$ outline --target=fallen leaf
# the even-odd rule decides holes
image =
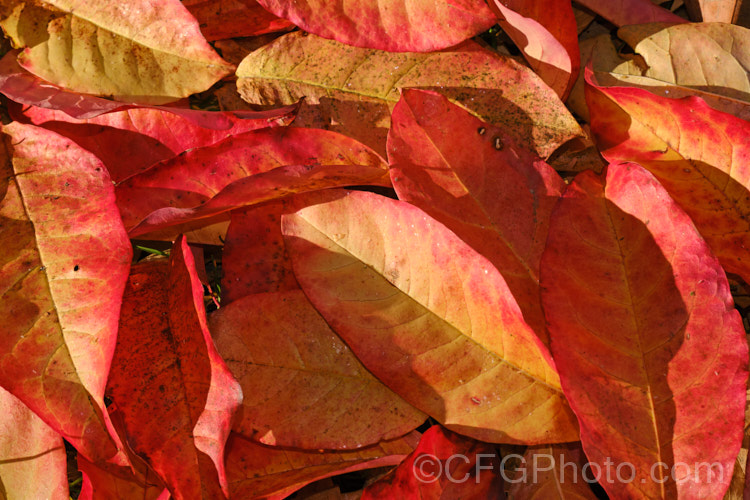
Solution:
[[[291,214],[282,216],[282,229],[296,276],[307,296],[332,328],[338,333],[368,370],[407,401],[456,432],[489,442],[531,443],[576,440],[577,426],[559,388],[557,376],[547,350],[525,322],[500,273],[484,258],[446,228],[413,205],[365,192],[331,190],[293,199],[297,206],[310,204]]]
[[[587,99],[592,117],[592,130],[602,155],[611,162],[622,161],[634,161],[651,171],[677,202],[690,216],[727,271],[737,274],[750,281],[750,262],[746,249],[750,247],[750,225],[747,218],[750,213],[750,171],[744,166],[750,164],[750,126],[748,122],[710,108],[702,99],[693,97],[676,100],[663,98],[637,88],[601,87],[589,76],[587,80]]]
[[[611,477],[613,463],[624,480],[598,481],[611,497],[680,498],[722,498],[731,478],[731,471],[742,440],[747,372],[748,348],[741,320],[735,308],[723,270],[687,216],[652,175],[635,163],[610,164],[604,177],[583,171],[570,185],[552,215],[547,246],[542,259],[542,298],[552,341],[551,347],[565,393],[581,424],[581,441],[589,461]]]
[[[546,240],[550,212],[564,188],[564,182],[554,170],[536,155],[526,150],[502,128],[483,122],[434,92],[405,89],[393,112],[388,144],[391,179],[399,198],[417,206],[445,225],[486,258],[500,271],[526,321],[546,345],[549,341],[539,297],[539,264]]]
[[[120,467],[103,467],[90,462],[79,456],[75,458],[82,475],[81,491],[78,500],[124,500],[134,498],[141,500],[166,500],[170,498],[169,493],[154,472],[144,467],[143,474],[139,469],[137,476],[130,468]]]
[[[0,387],[0,455],[0,482],[3,498],[26,499],[44,498],[51,499],[68,499],[68,482],[66,472],[66,453],[62,437],[45,423],[18,399]]]
[[[719,22],[728,24],[736,22],[743,0],[685,0],[685,4],[689,14],[692,19],[698,22]]]
[[[488,5],[499,14],[499,25],[509,36],[520,50],[531,67],[557,94],[562,100],[566,99],[576,79],[580,65],[576,21],[571,2],[564,0],[552,0],[529,2],[521,0],[494,0]]]
[[[107,388],[107,392],[123,416],[125,438],[131,448],[155,470],[176,498],[219,498],[229,494],[224,469],[224,445],[230,431],[232,418],[242,399],[242,391],[216,350],[208,330],[203,303],[203,289],[197,276],[192,255],[183,236],[176,241],[168,262],[164,259],[149,261],[134,266],[125,291],[116,352]],[[152,332],[148,339],[144,338],[143,332]]]
[[[621,26],[659,22],[668,23],[686,23],[686,20],[659,6],[654,4],[651,0],[621,0],[617,1],[607,0],[575,0],[578,4],[589,9],[619,27]]]
[[[521,464],[509,480],[512,484],[510,488],[509,497],[518,500],[548,499],[569,500],[594,500],[598,498],[590,488],[587,479],[592,479],[593,473],[588,469],[583,469],[587,461],[579,442],[553,445],[542,445],[529,447],[521,458]],[[507,455],[502,459],[514,458]]]
[[[122,294],[126,282],[132,251],[115,205],[113,187],[104,167],[95,157],[65,138],[40,128],[13,122],[3,127],[13,164],[9,164],[7,157],[0,158],[3,171],[0,187],[0,239],[2,243],[3,265],[0,277],[5,315],[0,340],[0,385],[18,398],[86,457],[94,461],[116,459],[118,444],[110,433],[110,426],[103,400],[104,388],[114,349]]]
[[[453,46],[485,31],[495,24],[496,19],[483,0],[378,0],[374,2],[349,2],[342,0],[257,0],[268,10],[278,16],[287,19],[307,32],[329,39],[334,39],[347,45],[398,52],[430,52]]]
[[[385,477],[366,487],[360,499],[367,500],[403,498],[461,498],[504,499],[502,475],[498,474],[500,459],[494,446],[455,434],[438,425],[431,427],[423,434],[417,447],[402,463]]]
[[[503,127],[526,147],[546,158],[563,143],[580,134],[580,128],[552,90],[532,71],[507,57],[501,56],[471,41],[451,49],[427,54],[411,53],[396,53],[352,47],[311,35],[296,32],[284,36],[250,54],[238,67],[238,89],[245,100],[253,104],[274,105],[296,102],[303,96],[307,97],[295,124],[311,123],[318,128],[330,128],[350,136],[384,154],[387,131],[390,125],[390,112],[399,98],[399,89],[410,87],[435,90],[468,109],[484,120]]]
[[[246,396],[242,404],[242,413],[232,429],[262,444],[309,449],[345,450],[359,448],[402,436],[419,426],[428,417],[404,401],[369,373],[317,312],[302,291],[298,289],[280,292],[258,293],[243,297],[213,313],[210,324],[218,350],[241,385]]]
[[[116,99],[161,104],[204,91],[234,68],[220,58],[201,35],[197,22],[179,0],[135,0],[125,3],[102,0],[43,0],[37,4],[24,3],[19,0],[12,0],[0,13],[0,25],[16,47],[26,47],[18,59],[21,66],[44,80],[78,92],[110,96]]]
[[[235,433],[229,437],[227,452],[227,469],[231,493],[231,498],[265,498],[271,500],[282,500],[295,491],[314,481],[336,475],[365,469],[396,465],[402,461],[417,445],[419,433],[414,432],[396,440],[382,442],[377,445],[354,451],[324,452],[287,449],[257,444]]]
[[[202,32],[208,41],[228,39],[238,37],[248,37],[286,30],[292,28],[293,24],[272,14],[265,9],[255,0],[183,0],[183,4],[198,21]]]

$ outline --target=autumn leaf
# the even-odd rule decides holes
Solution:
[[[26,47],[19,57],[21,66],[44,80],[78,92],[112,96],[116,99],[160,104],[203,91],[232,70],[232,66],[221,59],[201,35],[197,22],[178,0],[135,0],[124,3],[119,2],[72,0],[43,0],[36,4],[12,0],[0,9],[0,25],[16,47]]]
[[[675,24],[688,22],[686,20],[672,13],[668,10],[655,4],[650,0],[620,0],[616,1],[608,0],[576,0],[577,3],[603,17],[617,26],[633,25],[658,22]]]
[[[362,500],[402,498],[469,498],[498,499],[505,498],[503,491],[503,476],[497,473],[500,461],[494,446],[455,434],[438,425],[431,427],[423,434],[417,447],[402,463],[385,477],[366,487],[362,495]]]
[[[742,0],[685,0],[685,4],[692,19],[696,21],[711,22],[732,23],[737,21],[737,17],[742,7]]]
[[[262,444],[309,449],[354,449],[402,436],[419,426],[427,417],[397,396],[369,373],[314,309],[302,291],[298,289],[281,292],[259,293],[243,297],[211,315],[211,329],[219,351],[242,386],[246,396],[243,402],[241,418],[235,423],[234,430]]]
[[[68,498],[68,485],[66,471],[66,451],[61,436],[46,424],[18,399],[0,387],[0,464],[0,477],[3,497],[24,499],[41,498]]]
[[[233,415],[242,401],[242,391],[215,349],[208,329],[203,302],[203,291],[195,271],[195,264],[184,237],[180,237],[175,243],[170,260],[155,260],[134,266],[125,291],[116,352],[107,388],[108,393],[123,416],[126,439],[132,449],[156,471],[176,498],[215,498],[229,494],[224,469],[224,445],[229,434]],[[146,341],[143,332],[153,332]]]
[[[311,129],[280,128],[258,130],[230,137],[214,145],[196,149],[157,165],[120,183],[117,187],[118,202],[123,220],[132,237],[177,224],[210,217],[241,207],[277,199],[298,192],[350,185],[383,184],[387,175],[385,162],[369,148],[349,138],[333,132]]]
[[[549,340],[539,298],[539,264],[546,240],[550,212],[564,188],[563,180],[549,165],[521,145],[503,129],[481,121],[436,93],[406,88],[393,112],[388,144],[391,179],[399,198],[417,206],[445,225],[486,258],[501,272],[526,321],[546,345]]]
[[[243,98],[252,104],[273,105],[290,104],[305,96],[305,102],[295,123],[339,131],[356,139],[384,155],[387,130],[390,125],[390,112],[399,98],[399,89],[410,87],[435,90],[463,106],[484,120],[506,128],[521,144],[546,158],[563,143],[580,134],[580,128],[552,90],[530,70],[511,59],[490,51],[471,41],[454,48],[428,54],[410,53],[395,53],[357,48],[311,35],[296,32],[284,36],[248,55],[238,67],[238,89]]]
[[[592,116],[592,129],[602,155],[611,162],[622,161],[635,161],[652,172],[682,208],[687,212],[726,270],[750,279],[750,263],[746,249],[750,247],[750,226],[747,221],[750,210],[748,187],[750,183],[750,172],[746,167],[750,158],[750,126],[748,122],[712,109],[699,98],[693,97],[676,100],[659,97],[638,88],[600,87],[589,76],[587,90],[587,99]]]
[[[275,16],[260,6],[256,0],[183,0],[183,4],[198,21],[202,32],[208,41],[212,41],[240,37],[247,37],[291,29],[294,25],[287,20]]]
[[[564,101],[567,97],[577,77],[580,64],[576,23],[571,3],[565,0],[552,0],[529,2],[521,0],[494,0],[489,3],[490,8],[498,13],[500,26],[516,44],[531,67],[558,95]]]
[[[259,445],[233,432],[230,437],[227,450],[227,469],[231,492],[231,498],[267,498],[271,500],[281,500],[313,481],[340,474],[371,468],[391,466],[398,464],[417,446],[419,433],[413,432],[397,440],[385,441],[373,446],[359,450],[330,452],[306,451]]]
[[[144,473],[136,475],[130,469],[122,467],[117,468],[109,467],[102,467],[88,461],[84,457],[77,456],[77,463],[82,475],[82,481],[80,494],[77,500],[121,500],[135,498],[142,500],[165,500],[169,497],[169,493],[154,472],[144,467]]]
[[[723,498],[742,439],[748,352],[742,321],[734,307],[724,272],[686,215],[651,174],[635,163],[611,164],[602,178],[587,171],[577,176],[552,214],[547,247],[542,258],[542,298],[552,340],[551,347],[566,396],[580,421],[582,445],[590,462],[607,471],[613,464],[631,464],[620,473],[627,481],[599,481],[611,497],[679,498]]]
[[[378,0],[374,2],[348,2],[341,0],[257,0],[268,10],[278,16],[287,19],[307,32],[352,46],[385,50],[393,52],[426,52],[439,50],[456,45],[490,28],[497,21],[483,0]]]
[[[339,334],[369,371],[407,401],[456,432],[489,442],[540,442],[576,440],[576,424],[559,389],[557,377],[547,351],[525,322],[500,273],[483,257],[438,222],[412,205],[369,193],[332,190],[297,199],[296,203],[310,204],[291,214],[282,216],[282,231],[292,259],[295,275],[307,296],[332,328]]]
[[[529,447],[521,458],[521,462],[515,473],[510,475],[509,482],[511,482],[509,497],[515,500],[553,499],[564,500],[594,500],[598,498],[591,489],[587,480],[593,480],[597,475],[589,468],[583,469],[587,461],[579,442]],[[515,457],[505,455],[504,460]],[[607,478],[600,475],[602,481]]]
[[[12,160],[12,168],[4,157],[0,209],[0,239],[3,251],[0,279],[5,314],[1,331],[0,385],[18,398],[85,456],[93,461],[114,459],[119,446],[110,434],[110,426],[103,401],[104,387],[114,349],[122,294],[127,277],[131,255],[131,247],[117,212],[112,185],[102,164],[92,155],[65,138],[43,129],[14,122],[3,127]]]

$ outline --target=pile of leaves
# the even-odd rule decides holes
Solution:
[[[724,498],[740,498],[744,488],[748,348],[740,312],[750,273],[750,30],[734,24],[742,2],[612,0],[350,0],[10,0],[0,3],[0,23],[10,49],[0,61],[0,91],[5,97],[0,184],[0,484],[3,498],[159,499],[284,498],[301,490],[331,498]],[[575,465],[579,476],[561,477],[561,464]]]

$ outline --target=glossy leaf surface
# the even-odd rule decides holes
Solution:
[[[688,218],[651,174],[635,163],[610,164],[605,177],[584,172],[570,185],[552,215],[548,243],[542,261],[542,297],[552,340],[551,347],[564,389],[580,423],[583,448],[590,461],[605,469],[607,462],[633,464],[634,481],[606,481],[600,484],[614,497],[679,498],[723,498],[742,439],[743,430],[748,351],[740,316],[734,308],[724,272]]]
[[[334,39],[347,45],[398,52],[426,52],[438,50],[456,45],[490,28],[497,20],[482,0],[378,0],[370,2],[349,2],[342,0],[257,0],[261,5],[278,16],[288,19],[303,30],[328,39]]]
[[[489,262],[434,219],[412,205],[364,192],[331,191],[306,198],[310,205],[282,218],[282,228],[298,281],[319,312],[372,373],[411,404],[455,430],[478,439],[496,442],[519,442],[564,441],[576,438],[575,422],[563,398],[549,354],[525,322],[501,275]]]

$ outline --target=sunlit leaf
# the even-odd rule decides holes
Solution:
[[[3,157],[0,166],[4,171],[0,188],[0,238],[3,258],[0,270],[0,287],[5,314],[0,331],[0,384],[30,408],[89,459],[94,460],[112,459],[119,450],[108,429],[109,424],[103,401],[104,388],[114,349],[122,294],[126,280],[132,251],[117,211],[112,185],[104,167],[95,157],[65,138],[43,129],[14,122],[3,127],[13,164]]]
[[[547,248],[542,259],[542,297],[551,337],[551,347],[566,395],[580,422],[583,447],[589,460],[604,471],[608,464],[631,464],[621,473],[628,481],[599,481],[612,498],[722,498],[731,478],[732,467],[742,441],[747,373],[748,349],[740,316],[734,308],[724,271],[686,215],[651,174],[635,163],[610,164],[605,177],[586,172],[577,176],[552,214]]]
[[[375,375],[399,395],[452,430],[484,441],[526,443],[576,440],[576,423],[561,393],[549,353],[524,320],[503,279],[493,265],[438,222],[414,206],[370,193],[338,191],[318,193],[305,199],[310,205],[282,218],[282,228],[298,281],[316,308],[364,364]]]

